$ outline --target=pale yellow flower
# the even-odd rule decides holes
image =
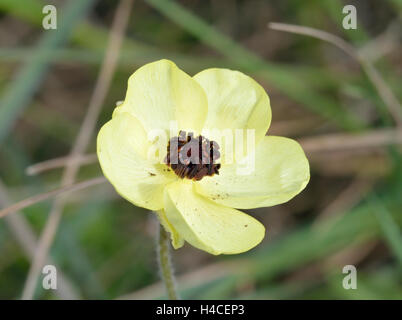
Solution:
[[[238,210],[272,206],[286,202],[302,191],[309,181],[309,164],[301,147],[296,141],[283,137],[265,136],[271,121],[271,112],[269,99],[264,89],[252,79],[240,72],[226,69],[207,69],[191,77],[167,60],[161,60],[141,67],[130,77],[125,101],[116,108],[111,120],[103,126],[98,135],[97,152],[103,172],[121,196],[136,205],[157,212],[161,223],[171,235],[173,247],[180,248],[185,241],[198,248],[213,254],[232,254],[244,252],[254,247],[264,238],[265,227],[254,218]],[[155,163],[148,158],[151,145],[148,133],[155,129],[169,132],[169,122],[176,121],[180,130],[192,131],[196,136],[206,129],[255,129],[255,170],[245,175],[238,175],[239,162],[227,163],[222,159],[218,174],[203,175],[199,180],[179,177],[166,163]],[[224,156],[226,149],[222,144],[219,151]],[[204,137],[212,140],[216,138],[212,135]]]

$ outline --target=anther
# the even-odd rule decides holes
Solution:
[[[195,138],[192,132],[187,133],[184,131],[180,131],[178,136],[170,139],[167,149],[167,155],[164,162],[181,178],[186,178],[198,181],[207,176],[211,176],[215,174],[219,174],[220,164],[214,162],[220,158],[219,145],[215,141],[211,141],[200,135]]]

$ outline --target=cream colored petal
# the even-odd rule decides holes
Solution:
[[[160,60],[155,62],[147,64],[143,66],[133,73],[128,82],[128,87],[124,103],[117,108],[114,114],[118,114],[122,111],[129,112],[141,121],[146,131],[154,129],[159,130],[170,130],[170,121],[177,121],[178,130],[191,130],[195,132],[199,132],[204,124],[208,109],[207,100],[205,93],[199,84],[191,77],[181,70],[172,62],[168,60]]]
[[[166,214],[163,209],[156,212],[158,213],[157,214],[160,222],[167,232],[170,233],[172,245],[176,250],[184,245],[184,240],[177,231],[166,218]]]
[[[288,201],[303,190],[306,186],[309,180],[309,163],[300,145],[294,140],[282,137],[271,136],[267,136],[256,146],[255,161],[249,156],[248,161],[242,164],[223,165],[218,175],[204,178],[196,184],[196,188],[197,192],[223,205],[231,206],[237,208],[246,209],[271,206],[283,203]]]
[[[201,196],[194,192],[192,183],[183,180],[172,183],[167,186],[165,192],[165,208],[166,218],[180,235],[186,241],[195,247],[213,254],[235,254],[245,252],[260,243],[264,236],[265,232],[264,226],[254,218],[238,210],[223,206]]]
[[[167,166],[163,164],[159,164],[149,160],[147,156],[150,145],[147,139],[147,135],[140,122],[128,113],[123,113],[116,116],[102,127],[98,135],[97,142],[97,152],[100,164],[104,174],[112,184],[120,195],[129,201],[138,206],[153,210],[158,210],[163,208],[163,192],[165,185],[176,179],[175,174],[167,170]]]
[[[240,72],[226,69],[219,69],[216,68],[204,70],[193,77],[202,87],[207,95],[208,101],[208,115],[204,127],[204,132],[207,137],[222,144],[223,153],[226,153],[225,142],[226,138],[220,139],[215,131],[217,128],[224,137],[226,132],[231,133],[234,138],[235,135],[232,129],[254,130],[255,140],[257,144],[265,135],[269,127],[271,119],[271,111],[269,98],[266,92],[258,83],[248,76]],[[243,140],[246,141],[246,133],[244,130],[243,135]],[[245,154],[248,151],[244,150]]]

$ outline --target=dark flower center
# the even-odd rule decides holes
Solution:
[[[167,155],[164,162],[181,178],[186,178],[198,181],[207,176],[212,176],[215,174],[219,174],[220,165],[214,162],[220,158],[219,146],[215,141],[211,141],[200,135],[195,138],[192,132],[187,133],[184,131],[180,131],[178,136],[171,138],[168,144],[167,151]]]

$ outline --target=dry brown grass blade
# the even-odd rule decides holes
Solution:
[[[389,112],[398,126],[402,126],[402,107],[401,105],[381,75],[371,62],[371,61],[361,54],[351,45],[341,38],[328,32],[309,27],[280,23],[269,23],[268,27],[274,30],[310,36],[330,43],[338,47],[357,61],[365,72],[387,107]]]
[[[364,57],[369,61],[374,62],[384,56],[392,52],[393,51],[398,50],[399,44],[400,22],[396,19],[391,21],[385,31],[372,40],[367,43],[362,47],[358,49],[360,55]]]
[[[47,192],[36,195],[25,199],[1,210],[0,211],[0,218],[2,218],[17,211],[21,210],[30,206],[48,199],[55,196],[61,195],[66,193],[80,190],[106,182],[106,178],[102,177],[97,177],[97,178],[86,180],[82,182],[69,185]]]
[[[91,154],[87,155],[81,155],[71,158],[68,156],[56,158],[37,163],[26,168],[26,173],[29,175],[36,175],[46,171],[66,166],[67,163],[74,163],[80,165],[80,166],[93,163],[97,161],[97,157],[96,154]]]
[[[307,153],[308,152],[336,151],[341,150],[356,150],[368,148],[375,148],[387,146],[387,145],[402,144],[402,130],[388,129],[380,129],[364,132],[366,133],[353,134],[337,133],[301,138],[299,141]],[[52,159],[35,164],[27,168],[30,174],[38,174],[50,170],[66,166],[67,162],[73,162],[79,165],[93,163],[97,162],[97,158],[96,154],[87,154],[75,157],[73,156],[68,156]]]
[[[182,290],[215,280],[223,276],[226,276],[230,274],[236,274],[241,273],[241,270],[247,270],[247,263],[242,264],[237,261],[236,264],[229,262],[220,262],[207,265],[193,271],[178,276],[177,280],[180,284]],[[155,299],[164,295],[164,284],[160,281],[134,292],[126,294],[115,299],[118,300],[134,300]]]
[[[360,150],[368,148],[372,148],[398,144],[402,144],[402,129],[378,129],[356,134],[342,133],[331,134],[301,138],[299,141],[303,148],[308,153],[345,150]]]
[[[125,30],[128,24],[129,18],[134,0],[121,0],[115,13],[108,41],[106,52],[88,108],[87,112],[77,137],[71,151],[69,159],[81,156],[86,151],[94,131],[98,117],[111,83],[117,64],[120,50],[123,40]],[[30,268],[21,299],[32,299],[40,270],[47,256],[57,230],[67,197],[61,197],[56,199],[49,214],[49,217],[40,238],[36,254]],[[80,167],[79,163],[75,162],[68,162],[64,171],[61,184],[63,186],[68,185],[73,183]]]
[[[339,269],[346,265],[358,265],[362,261],[375,249],[378,244],[378,240],[374,240],[376,239],[361,243],[353,244],[334,254],[323,261],[322,266],[328,270],[332,270],[338,267]]]
[[[319,228],[323,222],[327,222],[332,218],[338,218],[331,220],[335,223],[337,219],[342,217],[344,213],[353,208],[372,189],[374,183],[365,179],[359,177],[355,177],[352,182],[335,197],[328,205],[316,218],[312,225],[315,229],[315,227]]]
[[[14,212],[16,213],[3,217],[6,223],[20,245],[28,259],[32,260],[34,256],[37,244],[37,238],[29,223],[26,219],[23,214],[19,212]],[[58,269],[58,283],[59,281],[58,289],[54,292],[60,299],[76,300],[80,298],[79,294],[76,291],[70,280],[64,275],[60,269]],[[11,202],[6,188],[0,180],[0,207],[7,207]],[[55,265],[55,263],[49,258],[46,262],[46,264]]]
[[[115,14],[104,59],[100,71],[89,105],[87,113],[82,124],[77,138],[74,144],[69,159],[82,155],[87,148],[95,128],[97,119],[109,88],[116,66],[125,30],[128,24],[129,17],[134,0],[121,0]],[[46,224],[40,238],[38,249],[33,262],[31,265],[22,295],[22,299],[32,299],[40,270],[51,246],[60,221],[63,209],[67,199],[66,197],[60,197],[54,202]],[[65,169],[62,179],[62,186],[73,183],[78,172],[80,165],[76,162],[68,162]]]

